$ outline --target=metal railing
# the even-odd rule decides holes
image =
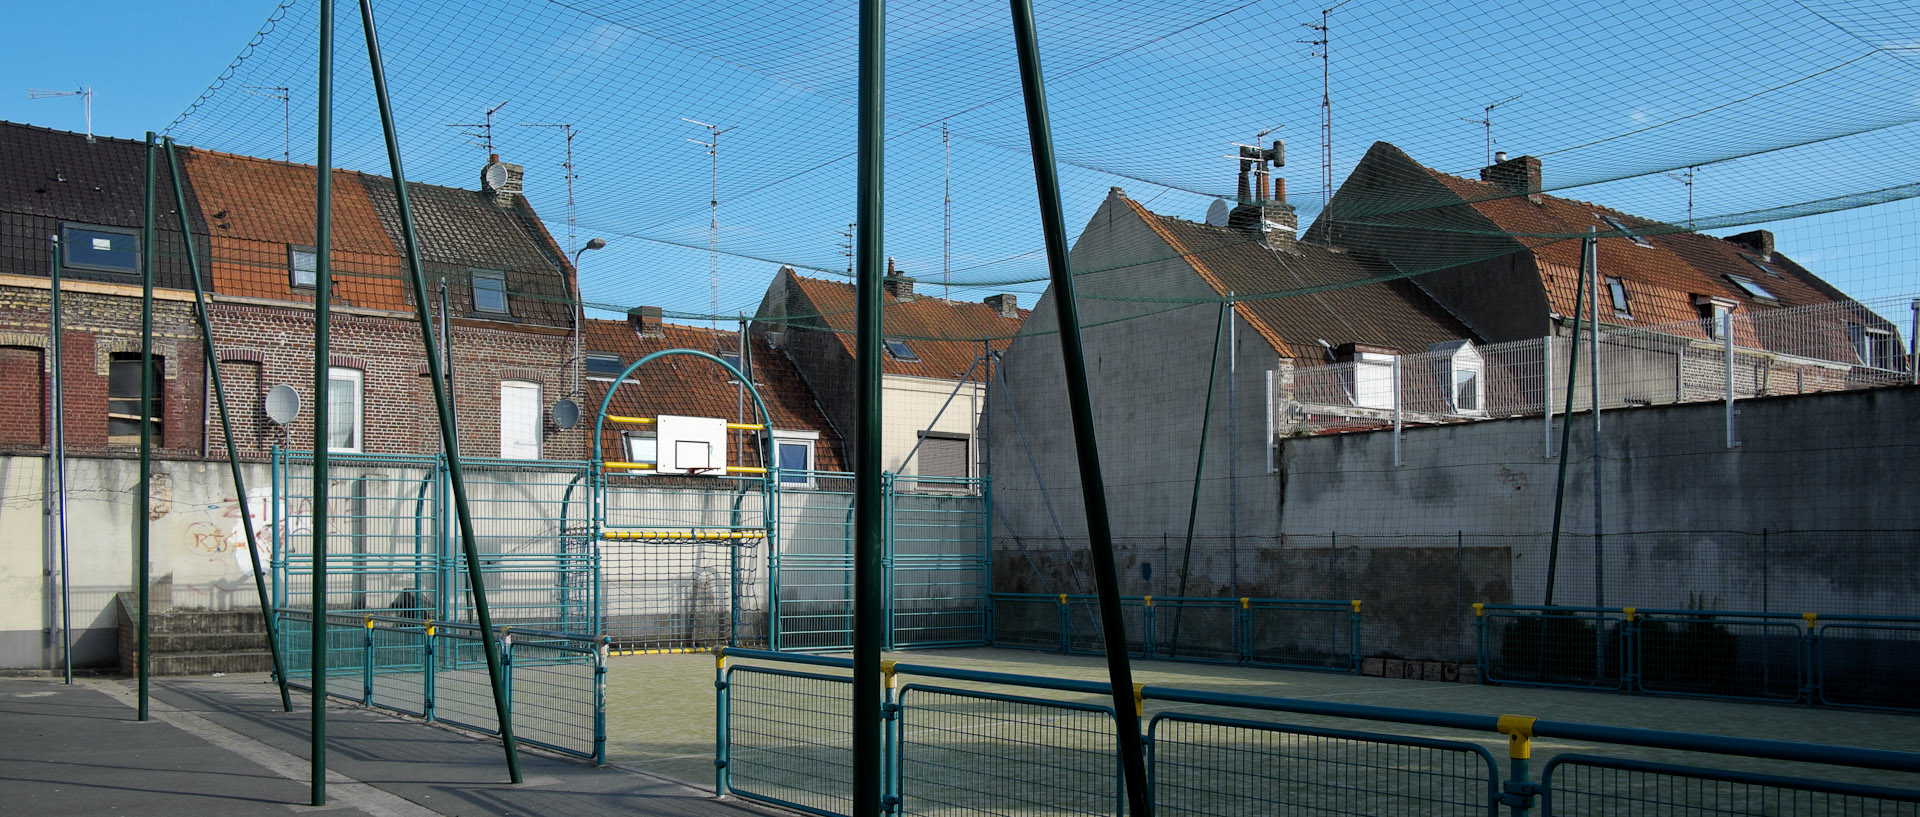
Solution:
[[[328,697],[497,735],[498,730],[481,630],[467,625],[410,618],[329,614],[327,662]],[[510,627],[497,636],[516,742],[605,763],[605,685],[607,638]],[[290,686],[311,691],[312,610],[280,609],[275,613]]]
[[[1128,651],[1133,657],[1265,667],[1358,672],[1361,655],[1361,601],[1135,596],[1121,598],[1122,611],[1128,630]],[[993,646],[1088,655],[1103,654],[1103,642],[1097,622],[1097,597],[1090,595],[1064,594],[992,593]]]
[[[1578,687],[1659,695],[1720,698],[1920,712],[1920,617],[1743,611],[1573,607],[1475,604],[1476,656],[1482,679],[1495,684]]]
[[[1547,814],[1920,814],[1920,789],[1882,785],[1914,779],[1879,774],[1871,785],[1813,775],[1858,776],[1861,770],[1920,774],[1920,753],[1707,735],[1579,723],[1138,686],[1134,698],[1140,712],[1157,709],[1147,727],[1148,786],[1158,814],[1380,814]],[[887,662],[883,664],[882,804],[887,813],[939,817],[976,814],[1070,815],[1122,813],[1124,801],[1112,710],[1104,683]],[[731,648],[721,652],[717,669],[716,792],[831,817],[851,812],[851,660]],[[1560,754],[1531,776],[1532,742],[1535,737],[1598,744],[1599,753]],[[1388,724],[1368,730],[1277,722],[1280,714]],[[1634,749],[1690,752],[1704,765],[1687,766],[1631,756]],[[1506,770],[1483,742],[1506,744]],[[1434,737],[1435,728],[1463,733],[1458,737]],[[918,677],[965,685],[925,684]]]

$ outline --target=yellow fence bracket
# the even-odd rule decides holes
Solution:
[[[1133,685],[1133,698],[1136,709],[1136,717],[1144,717],[1144,684],[1137,683]]]
[[[1250,597],[1241,597],[1239,600],[1242,609],[1250,609]]]
[[[1353,600],[1349,603],[1351,604],[1352,612],[1357,613],[1361,612],[1362,600]]]
[[[884,677],[884,686],[888,689],[893,689],[897,688],[897,678],[896,661],[892,660],[881,660],[880,667]]]
[[[1626,621],[1631,622],[1636,620],[1637,612],[1637,608],[1633,607],[1626,607],[1622,608]]]
[[[1803,612],[1801,615],[1809,628],[1815,627],[1818,615],[1818,612]]]
[[[1151,595],[1143,596],[1144,606],[1150,608],[1153,606],[1153,598]]]
[[[1473,603],[1472,606],[1475,612],[1476,617],[1483,617],[1485,614],[1485,603]]]
[[[1527,716],[1501,715],[1497,722],[1497,731],[1509,737],[1509,755],[1511,759],[1521,760],[1530,758],[1530,743],[1536,718]]]

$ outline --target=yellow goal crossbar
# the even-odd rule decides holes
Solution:
[[[646,425],[656,424],[655,418],[647,418],[609,415],[605,418],[610,422]],[[766,430],[765,424],[743,423],[725,423],[727,430]]]
[[[740,530],[680,531],[633,530],[608,530],[602,532],[602,537],[611,540],[712,540],[763,539],[767,538],[767,531],[758,529],[738,529]]]

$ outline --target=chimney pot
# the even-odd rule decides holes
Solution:
[[[1768,230],[1755,230],[1726,237],[1724,240],[1744,248],[1764,262],[1771,262],[1774,249],[1774,235]]]
[[[916,281],[899,272],[894,258],[888,257],[888,271],[882,282],[884,292],[897,300],[907,301],[915,299],[914,285]]]
[[[983,302],[1003,317],[1012,318],[1018,318],[1018,307],[1017,296],[1012,294],[997,294],[984,298]]]
[[[661,307],[655,306],[641,306],[628,309],[628,322],[640,338],[663,338],[665,334]]]
[[[1537,204],[1542,202],[1541,193],[1542,186],[1541,163],[1538,158],[1531,156],[1520,157],[1498,161],[1494,164],[1481,170],[1481,180],[1501,186],[1515,195],[1524,195],[1531,201]]]
[[[1500,163],[1508,161],[1508,153],[1505,151],[1496,151],[1494,154],[1494,159],[1495,163]]]

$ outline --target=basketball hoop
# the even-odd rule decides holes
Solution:
[[[701,476],[709,472],[721,470],[714,468],[689,467],[684,469],[686,476]]]

